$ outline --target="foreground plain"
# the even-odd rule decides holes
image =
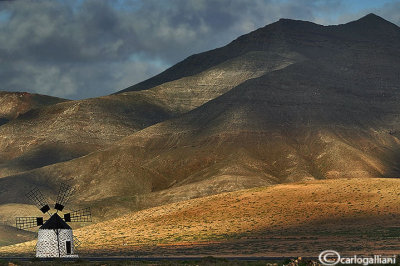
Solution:
[[[400,229],[398,222],[400,215],[400,194],[397,190],[400,184],[399,179],[372,178],[347,179],[338,179],[310,181],[243,190],[175,203],[131,213],[124,216],[78,229],[76,234],[83,244],[78,251],[83,256],[210,256],[214,255],[227,256],[238,254],[242,256],[257,256],[290,257],[303,256],[316,257],[322,250],[333,249],[347,255],[362,254],[396,254],[400,248],[398,240]],[[0,248],[0,255],[5,256],[26,256],[33,255],[34,241]]]

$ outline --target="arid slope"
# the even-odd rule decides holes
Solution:
[[[32,109],[33,109],[66,101],[68,100],[44,95],[34,94],[23,92],[8,92],[0,91],[0,125],[4,124],[10,120],[17,118],[21,114],[23,114],[27,112]]]
[[[143,96],[142,97],[115,95],[77,101],[69,101],[31,110],[21,115],[17,118],[0,127],[0,178],[9,175],[76,158],[106,147],[114,142],[143,128],[169,118],[172,114],[156,101]]]
[[[399,245],[397,239],[399,227],[397,222],[400,217],[400,205],[397,188],[400,184],[398,179],[378,179],[372,178],[367,181],[355,178],[311,181],[244,190],[176,203],[127,214],[119,218],[95,224],[76,230],[76,234],[83,244],[79,251],[85,255],[106,255],[110,256],[123,255],[182,255],[230,255],[235,254],[265,256],[316,256],[324,249],[334,249],[344,254],[354,252],[358,254],[368,254],[372,251],[378,251],[382,254],[391,254],[398,251]],[[1,254],[30,253],[35,242],[30,242],[0,249]]]
[[[33,240],[36,238],[36,233],[22,230],[19,230],[14,227],[8,225],[0,224],[0,246],[4,246],[13,245],[13,244]]]
[[[284,68],[296,62],[300,62],[306,58],[299,54],[291,51],[283,49],[279,51],[250,51],[239,56],[230,59],[192,76],[183,77],[151,88],[147,90],[129,92],[129,91],[121,93],[123,95],[134,95],[138,94],[143,95],[156,99],[164,104],[172,112],[178,114],[182,114],[194,109],[211,100],[227,92],[231,89],[250,79],[256,78],[273,71]]]

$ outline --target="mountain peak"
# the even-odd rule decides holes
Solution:
[[[361,18],[359,19],[377,19],[384,20],[383,18],[373,13],[370,13]]]
[[[370,25],[386,24],[390,25],[394,25],[394,24],[377,15],[373,13],[370,13],[366,15],[355,21],[349,23],[360,23]]]
[[[370,40],[374,40],[382,42],[384,40],[390,40],[398,38],[400,35],[399,27],[395,24],[375,14],[371,13],[357,20],[339,26],[343,30],[347,32],[347,34],[352,33],[354,38],[366,38]]]
[[[389,22],[387,21],[381,17],[373,13],[370,13],[366,15],[365,16],[360,18],[358,21],[363,21],[380,22]]]

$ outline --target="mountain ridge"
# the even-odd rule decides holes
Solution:
[[[283,18],[275,22],[241,36],[231,42],[225,46],[208,51],[203,53],[192,55],[168,69],[153,77],[120,91],[116,94],[130,91],[145,90],[156,86],[162,83],[171,81],[189,75],[193,75],[199,72],[187,71],[189,72],[181,71],[181,69],[187,67],[190,69],[190,65],[197,65],[201,62],[204,62],[206,57],[210,57],[213,58],[219,51],[223,56],[218,60],[225,60],[229,59],[229,56],[224,55],[223,48],[238,45],[238,43],[254,36],[269,34],[274,31],[279,31],[280,26],[287,26],[287,24],[298,27],[304,25],[314,28],[334,29],[348,27],[354,24],[363,24],[364,22],[371,23],[378,22],[381,24],[392,26],[399,30],[400,27],[372,13],[371,13],[355,21],[349,22],[345,24],[324,26],[308,21],[288,19]],[[173,73],[179,73],[180,71],[184,73],[181,75]],[[170,76],[170,79],[165,79],[165,76]],[[234,55],[238,56],[240,52]],[[220,64],[222,61],[218,61]]]

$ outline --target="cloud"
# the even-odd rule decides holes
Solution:
[[[0,2],[0,90],[18,90],[35,92],[75,99],[105,95],[122,89],[154,75],[190,55],[225,45],[237,37],[277,20],[281,17],[308,20],[326,24],[342,22],[348,22],[347,18],[360,15],[353,13],[347,15],[343,0],[285,0],[281,1],[275,0],[171,0],[167,1],[151,0],[77,0],[61,1],[40,0],[36,1],[20,1]],[[388,2],[378,10],[372,10],[395,22],[400,23],[400,3]]]
[[[110,1],[76,1],[67,3],[59,1],[32,1],[28,2],[18,1],[11,4],[1,5],[8,14],[0,23],[0,62],[3,73],[0,73],[1,90],[22,91],[28,91],[70,98],[83,98],[104,95],[114,92],[159,72],[166,68],[167,64],[154,64],[154,60],[145,59],[141,62],[129,60],[133,54],[144,52],[134,30],[129,24],[134,22],[126,11],[119,11],[112,6]]]

